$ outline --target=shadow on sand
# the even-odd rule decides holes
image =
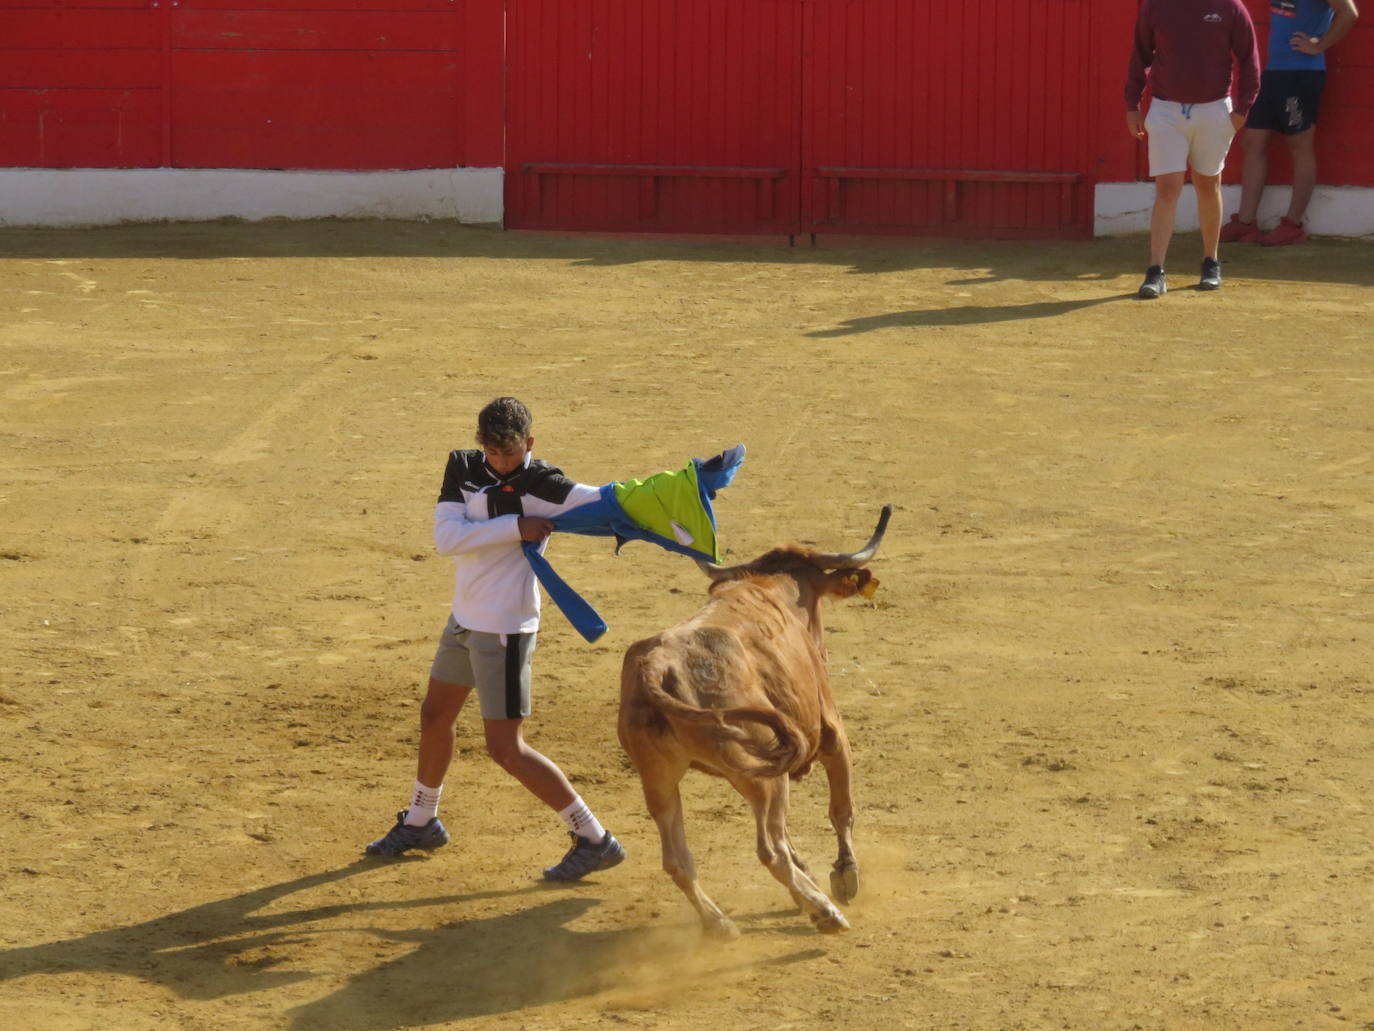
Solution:
[[[976,325],[1008,321],[1055,317],[1102,304],[1135,298],[1135,294],[1121,294],[1112,296],[1071,301],[1058,301],[996,306],[969,305],[927,309],[919,309],[848,319],[838,327],[810,332],[804,335],[812,338],[827,339],[891,328]]]
[[[1141,236],[1072,241],[1010,241],[920,237],[821,237],[816,245],[789,246],[786,237],[623,236],[515,231],[448,221],[323,219],[141,223],[85,228],[0,228],[0,259],[35,260],[285,258],[469,258],[562,261],[585,267],[611,267],[647,262],[715,262],[842,267],[852,275],[880,274],[930,268],[965,270],[971,275],[951,280],[949,285],[973,285],[1015,279],[1040,282],[1101,281],[1143,273],[1145,245]],[[1232,247],[1222,256],[1228,272],[1249,278],[1374,285],[1374,244],[1366,240],[1325,237],[1294,248]],[[1194,259],[1182,257],[1196,247],[1196,238],[1181,234],[1175,245],[1178,267],[1192,269]]]
[[[272,885],[132,925],[45,944],[0,952],[0,982],[34,975],[68,973],[124,975],[159,985],[185,999],[218,999],[273,989],[322,976],[308,971],[270,969],[272,947],[291,947],[293,955],[309,957],[310,941],[341,932],[373,934],[379,940],[414,944],[405,954],[351,975],[336,991],[289,1011],[290,1026],[305,1031],[373,1031],[401,1026],[421,1026],[507,1012],[583,996],[631,982],[659,985],[678,960],[705,969],[694,938],[685,946],[680,932],[641,928],[588,932],[570,930],[567,925],[599,904],[599,899],[541,883],[518,889],[389,901],[341,903],[265,914],[258,911],[289,896],[379,869],[375,861],[361,860],[347,866]],[[452,905],[531,895],[533,904],[512,913],[398,930],[368,925],[364,919],[371,913]],[[716,972],[761,965],[726,949],[704,960]],[[810,947],[765,962],[772,965],[806,961],[825,954]],[[313,926],[340,917],[351,918],[347,926]],[[536,900],[553,892],[560,894],[547,902]]]

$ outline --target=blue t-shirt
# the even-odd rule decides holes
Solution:
[[[1324,70],[1326,66],[1325,54],[1310,55],[1291,48],[1291,36],[1299,31],[1309,36],[1321,36],[1330,28],[1334,13],[1325,0],[1270,0],[1270,18],[1267,69],[1292,70]]]

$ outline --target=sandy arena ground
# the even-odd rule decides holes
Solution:
[[[1026,245],[928,241],[822,245],[542,237],[451,225],[325,222],[0,232],[0,632],[0,1027],[11,1030],[372,1031],[395,1028],[931,1029],[935,1031],[1374,1030],[1373,635],[1374,243],[1330,240],[1278,251],[1233,247],[1220,295],[1195,292],[1196,234],[1175,241],[1174,291],[1157,303],[1136,302],[1143,239]],[[361,862],[361,845],[385,830],[412,784],[418,698],[451,586],[450,562],[432,554],[429,522],[447,450],[469,445],[475,410],[498,393],[521,395],[536,412],[537,452],[589,484],[645,475],[744,441],[749,460],[717,505],[728,561],[792,539],[839,551],[863,544],[883,502],[895,504],[874,600],[833,606],[828,637],[835,690],[855,745],[862,888],[847,936],[819,936],[755,860],[750,814],[721,781],[687,780],[688,829],[707,889],[745,930],[732,946],[703,943],[690,908],[660,870],[657,837],[614,735],[619,659],[629,642],[689,615],[705,592],[692,563],[647,546],[560,535],[550,557],[612,625],[590,646],[547,606],[528,738],[560,762],[631,853],[626,865],[571,887],[543,887],[537,871],[564,851],[561,825],[484,757],[475,712],[466,713],[443,811],[456,843],[414,861]],[[793,838],[817,868],[834,858],[821,775],[794,790]]]

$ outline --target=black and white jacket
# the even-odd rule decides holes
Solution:
[[[599,488],[574,482],[556,468],[527,454],[524,465],[505,478],[495,475],[479,450],[454,450],[449,456],[434,517],[434,542],[439,553],[455,558],[455,591],[451,610],[458,625],[469,629],[500,634],[535,632],[539,627],[540,593],[532,570],[522,551],[517,519],[521,514],[551,518],[599,498]]]

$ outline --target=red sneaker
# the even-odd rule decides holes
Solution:
[[[1220,234],[1220,243],[1251,243],[1260,241],[1260,230],[1255,222],[1245,222],[1241,220],[1239,214],[1233,214],[1229,222],[1222,227]]]
[[[1258,242],[1265,246],[1280,246],[1298,244],[1307,240],[1307,234],[1300,224],[1289,219],[1285,215],[1274,229],[1260,236]]]

